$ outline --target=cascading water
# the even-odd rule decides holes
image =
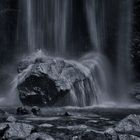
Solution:
[[[83,0],[83,10],[86,17],[87,28],[90,40],[91,47],[91,53],[82,58],[79,63],[85,67],[90,70],[91,74],[90,81],[94,89],[94,93],[90,93],[96,95],[97,99],[94,103],[102,104],[108,101],[114,101],[113,96],[117,96],[113,94],[119,94],[119,97],[122,98],[122,92],[126,93],[130,81],[127,77],[130,73],[131,69],[130,66],[129,53],[129,49],[131,26],[131,18],[132,0],[119,0],[116,2],[117,4],[118,17],[115,17],[118,19],[118,23],[115,24],[117,31],[112,32],[109,25],[112,21],[108,21],[108,19],[106,15],[111,16],[110,10],[110,6],[114,6],[113,4],[113,0],[109,0],[109,3],[104,0]],[[73,9],[73,0],[19,0],[19,6],[22,11],[21,12],[22,17],[19,17],[17,31],[18,37],[20,41],[20,47],[25,49],[29,53],[33,53],[37,50],[44,50],[54,56],[66,57],[69,52],[68,45],[69,47],[68,41],[72,38],[73,32],[69,30],[72,23],[71,18],[74,13],[72,13]],[[105,51],[108,47],[106,41],[109,34],[117,34],[116,38],[115,47],[111,46],[117,53],[115,54],[116,62],[112,64],[110,59]],[[72,97],[74,102],[78,102],[76,96],[76,90],[73,90]],[[85,101],[84,97],[86,93],[82,92],[82,97],[81,106],[85,106]],[[24,21],[24,29],[20,30],[21,26]],[[18,78],[23,76],[18,76],[15,82],[18,82]],[[84,87],[79,87],[81,92]],[[41,54],[40,52],[35,55]],[[76,48],[81,46],[75,46]]]
[[[100,78],[99,79],[98,75],[95,75],[96,79],[100,81],[97,85],[100,86],[97,88],[102,89],[102,87],[106,87],[106,89],[102,90],[101,89],[102,95],[104,92],[108,93],[103,96],[111,98],[109,99],[111,100],[115,100],[111,97],[116,96],[114,97],[119,97],[119,101],[121,100],[126,102],[127,99],[124,99],[127,97],[128,89],[130,82],[131,65],[130,64],[130,45],[131,41],[130,38],[132,22],[132,4],[133,4],[131,0],[120,1],[120,0],[116,3],[118,3],[118,24],[116,24],[118,30],[117,33],[115,31],[114,34],[117,34],[116,50],[117,54],[116,57],[117,61],[115,64],[115,66],[111,65],[110,61],[106,56],[105,52],[104,54],[104,49],[105,51],[107,45],[105,41],[106,36],[110,33],[107,32],[113,32],[110,30],[106,30],[108,29],[104,27],[108,27],[109,22],[106,18],[106,14],[112,14],[109,6],[113,6],[115,5],[111,5],[112,1],[110,1],[110,4],[103,0],[100,1],[96,0],[89,0],[85,2],[86,4],[86,11],[87,19],[89,30],[91,41],[93,48],[93,50],[97,52],[102,57],[99,57],[101,63],[97,65],[98,69],[98,72],[100,72],[102,68],[103,72],[99,73]],[[111,83],[113,83],[113,81],[115,86],[112,87]],[[99,11],[99,7],[100,5],[101,9]],[[106,73],[109,72],[109,74]],[[94,57],[93,60],[94,62]],[[114,95],[117,94],[119,95]],[[103,97],[98,97],[101,98]]]
[[[66,39],[67,35],[65,34],[67,33],[66,31],[68,23],[67,24],[68,12],[68,7],[69,1],[67,0],[60,0],[62,1],[56,0],[42,0],[41,2],[37,0],[24,0],[26,1],[22,1],[22,5],[19,5],[24,7],[23,12],[27,13],[23,15],[27,16],[26,17],[26,30],[28,49],[31,53],[32,52],[38,49],[42,49],[47,48],[48,52],[50,50],[49,46],[52,46],[53,48],[54,54],[59,55],[64,55],[66,52]]]

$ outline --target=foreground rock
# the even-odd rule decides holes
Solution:
[[[93,86],[93,82],[91,82],[91,74],[88,68],[78,63],[61,59],[55,58],[38,57],[34,59],[27,59],[21,62],[18,68],[19,75],[18,80],[18,88],[20,99],[21,100],[23,104],[33,106],[35,105],[40,106],[50,106],[55,105],[59,106],[68,105],[75,105],[80,106],[91,105],[96,99],[94,92]]]
[[[114,140],[140,140],[140,116],[138,115],[130,115],[118,123],[114,129],[112,128],[113,129],[108,129],[106,132],[106,134],[111,136],[113,139]]]
[[[120,122],[115,128],[114,130],[118,133],[127,134],[134,135],[140,137],[140,116],[138,115],[130,115],[121,121]]]
[[[138,115],[130,115],[124,119],[117,124],[114,128],[108,128],[105,132],[101,132],[92,130],[85,131],[81,136],[78,136],[76,140],[140,140],[140,116]]]
[[[34,133],[32,134],[25,139],[27,140],[54,140],[52,137],[44,133]]]
[[[34,128],[35,127],[29,124],[21,123],[11,122],[13,123],[0,123],[0,139],[4,138],[3,139],[18,138],[24,138],[30,135],[30,134]]]

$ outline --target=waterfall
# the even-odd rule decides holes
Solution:
[[[115,55],[117,61],[115,64],[115,66],[110,63],[111,61],[107,57],[106,53],[103,52],[106,48],[108,44],[106,44],[105,40],[109,34],[114,32],[111,30],[106,30],[109,29],[105,27],[109,27],[110,21],[107,21],[106,17],[110,15],[111,18],[111,6],[114,6],[115,9],[115,3],[112,2],[114,1],[107,2],[103,0],[100,1],[96,0],[88,0],[84,3],[86,3],[86,8],[85,8],[89,30],[91,41],[92,46],[94,51],[103,56],[102,59],[100,56],[101,66],[102,70],[103,68],[103,73],[104,74],[100,75],[102,80],[97,84],[102,86],[100,86],[100,90],[104,84],[107,89],[108,89],[109,87],[110,91],[106,90],[107,93],[108,91],[108,96],[112,99],[113,96],[117,97],[119,96],[119,101],[121,100],[125,101],[123,100],[127,97],[128,89],[128,88],[130,84],[130,80],[129,76],[131,71],[130,60],[130,47],[131,39],[130,35],[131,31],[132,13],[132,2],[131,0],[127,0],[121,1],[122,0],[117,1],[116,8],[118,12],[118,17],[113,17],[118,19],[118,23],[116,23],[117,30],[113,33],[118,35],[116,35],[116,48],[114,45],[114,49],[115,47],[117,53]],[[107,75],[108,70],[109,67],[112,68],[110,72],[109,71],[110,75]],[[114,86],[112,89],[111,85],[114,81]],[[113,76],[112,78],[111,74],[112,72]],[[96,77],[97,80],[100,77]],[[97,70],[100,71],[100,68]],[[113,92],[114,93],[109,93],[109,92]],[[111,94],[113,95],[111,98]],[[107,61],[104,60],[107,59]],[[108,14],[107,16],[105,15]]]
[[[132,8],[133,4],[132,0],[116,0],[118,1],[110,0],[107,1],[103,0],[79,0],[79,3],[82,3],[83,9],[81,10],[85,21],[81,21],[81,19],[77,16],[77,21],[81,28],[77,29],[75,21],[72,21],[74,15],[78,10],[79,5],[75,8],[74,5],[74,0],[20,0],[19,5],[20,13],[18,17],[17,34],[19,43],[19,47],[22,53],[22,51],[37,55],[41,53],[33,53],[38,50],[46,52],[50,55],[64,57],[62,58],[67,58],[67,55],[72,56],[75,50],[76,52],[80,46],[70,46],[70,44],[78,44],[75,40],[74,31],[77,31],[79,36],[81,32],[79,29],[84,28],[86,29],[88,34],[84,35],[88,38],[80,38],[89,40],[90,52],[88,55],[85,48],[88,46],[84,46],[84,49],[80,52],[85,51],[86,55],[80,59],[80,62],[78,62],[77,66],[83,65],[92,73],[91,77],[89,77],[91,84],[94,88],[95,93],[90,94],[96,94],[98,104],[102,104],[109,101],[120,101],[126,98],[128,90],[128,88],[131,83],[131,78],[127,75],[131,75],[132,71],[130,65],[130,58],[129,51],[131,40],[132,12]],[[73,102],[78,102],[75,95],[76,90],[74,89],[71,94]],[[85,94],[83,90],[80,103],[85,104],[84,97],[85,99]],[[81,92],[83,88],[82,85],[78,85]],[[113,50],[113,54],[110,55],[108,50]],[[69,47],[75,48],[71,53]],[[81,24],[81,22],[85,22],[85,24]],[[76,9],[74,12],[73,7]],[[77,62],[75,59],[75,63]],[[16,88],[14,85],[14,89]]]
[[[121,95],[125,98],[127,97],[127,93],[128,93],[130,89],[131,79],[132,78],[131,75],[133,74],[131,69],[130,50],[131,44],[131,40],[132,22],[132,6],[133,2],[130,0],[120,1],[120,10],[119,27],[118,35],[117,50],[117,72],[118,82],[119,90],[117,92],[121,93]]]
[[[37,50],[38,49],[47,49],[47,51],[53,50],[53,54],[56,55],[64,55],[66,52],[67,27],[68,23],[67,22],[69,5],[69,1],[67,0],[41,0],[42,1],[36,0],[24,0],[26,1],[21,1],[20,7],[22,7],[23,16],[24,14],[26,23],[25,25],[27,40],[28,51],[31,52],[33,52]],[[19,24],[21,24],[20,21]],[[51,45],[51,49],[50,47]]]

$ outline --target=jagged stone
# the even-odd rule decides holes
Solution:
[[[16,137],[19,138],[23,138],[29,135],[30,135],[30,134],[32,130],[33,128],[34,130],[34,126],[29,124],[21,123],[11,122],[13,123],[0,123],[0,133],[1,133],[0,137],[3,138],[8,139]]]

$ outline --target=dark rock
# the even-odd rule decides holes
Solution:
[[[80,140],[110,140],[108,139],[107,138],[102,132],[93,131],[88,131],[84,132],[85,133],[81,136]]]
[[[33,108],[32,106],[31,112],[35,115],[40,115],[41,111],[39,107],[35,106]]]
[[[18,107],[16,112],[18,116],[19,115],[25,115],[30,114],[29,110],[28,110],[24,107]]]
[[[80,106],[91,105],[96,98],[95,96],[94,98],[94,90],[92,85],[91,87],[90,77],[90,73],[89,69],[81,64],[74,62],[70,61],[66,61],[62,59],[55,58],[40,58],[40,57],[33,60],[33,59],[26,62],[27,60],[25,62],[25,67],[23,63],[23,67],[18,69],[20,69],[18,88],[20,100],[21,100],[23,104],[33,106],[50,106],[54,105],[58,106],[69,105],[75,105]]]
[[[7,130],[10,128],[8,124],[6,125],[4,125],[6,126],[2,128],[4,129],[0,129],[0,138],[2,138]]]
[[[1,138],[6,139],[15,138],[13,137],[21,138],[28,137],[26,136],[30,135],[31,131],[34,127],[33,125],[22,123],[18,123],[12,122],[14,123],[0,123],[0,126]]]
[[[71,116],[70,113],[66,112],[64,114],[65,117]]]

